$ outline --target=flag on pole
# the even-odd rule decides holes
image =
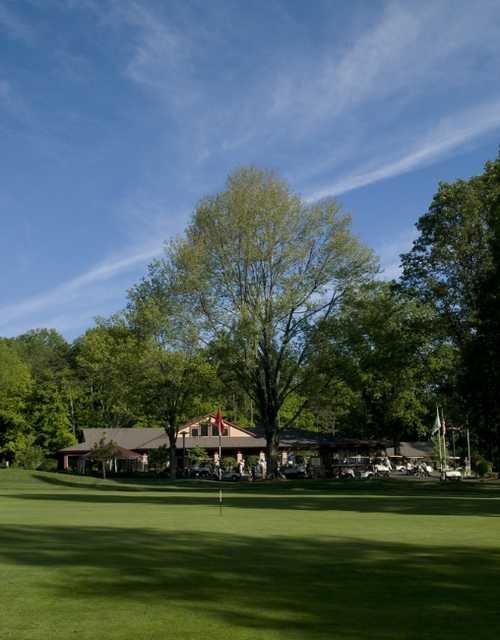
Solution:
[[[215,419],[215,424],[218,428],[219,432],[219,436],[222,436],[225,425],[220,408],[219,406]]]
[[[215,419],[215,424],[218,428],[218,472],[219,480],[223,479],[222,478],[222,438],[224,427],[225,426],[220,407],[218,407],[217,412]],[[222,502],[221,507],[222,509]]]
[[[433,436],[440,433],[441,429],[441,422],[438,409],[436,406],[436,416],[433,428],[431,435]]]

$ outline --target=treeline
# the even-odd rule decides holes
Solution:
[[[76,440],[82,427],[161,426],[171,441],[171,471],[175,474],[175,443],[182,422],[221,405],[228,419],[263,427],[268,444],[268,464],[272,466],[280,431],[290,426],[334,432],[340,435],[393,440],[428,438],[437,404],[442,406],[459,453],[466,427],[470,430],[475,450],[498,462],[500,451],[499,335],[500,305],[500,160],[487,163],[481,176],[440,185],[429,209],[417,222],[419,235],[410,252],[402,257],[403,271],[399,282],[380,281],[376,257],[350,232],[350,220],[333,199],[307,205],[275,174],[244,167],[229,177],[226,190],[199,202],[183,239],[168,244],[164,257],[151,264],[144,279],[129,291],[127,308],[109,319],[102,319],[70,345],[54,330],[38,329],[12,339],[0,339],[0,448],[4,457],[31,466]]]

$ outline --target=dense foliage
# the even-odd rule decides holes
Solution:
[[[180,424],[221,404],[226,417],[244,424],[264,427],[271,464],[280,431],[290,425],[346,435],[397,441],[429,437],[437,402],[443,407],[459,453],[463,452],[465,427],[470,429],[475,453],[498,464],[500,453],[500,161],[487,162],[483,175],[440,185],[428,211],[417,221],[418,236],[410,252],[402,256],[403,275],[398,282],[382,282],[376,278],[376,259],[350,232],[350,219],[332,199],[308,206],[276,175],[248,167],[230,175],[225,191],[203,200],[196,208],[184,238],[168,245],[164,258],[151,264],[143,280],[129,291],[127,308],[112,318],[100,320],[70,345],[53,329],[37,329],[14,338],[0,338],[0,456],[34,468],[57,450],[74,442],[83,427],[163,426],[170,441],[170,472],[175,473],[175,444]]]

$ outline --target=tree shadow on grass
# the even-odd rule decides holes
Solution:
[[[181,480],[171,481],[165,478],[151,479],[143,479],[139,476],[126,478],[117,477],[106,480],[87,476],[33,472],[30,477],[38,482],[62,488],[76,488],[84,490],[91,489],[106,492],[179,492],[183,493],[193,491],[210,493],[219,488],[240,493],[262,495],[262,493],[276,495],[307,494],[322,492],[349,493],[353,491],[360,494],[387,493],[398,495],[454,495],[490,497],[500,497],[500,483],[486,483],[475,481],[441,483],[435,480],[427,481],[409,481],[405,477],[388,480],[375,479],[367,481],[353,480],[344,481],[334,480],[263,481],[253,482],[223,482],[200,480]]]
[[[500,572],[500,553],[498,549],[488,549],[414,545],[329,537],[311,538],[275,536],[269,539],[224,533],[163,532],[149,529],[90,527],[35,527],[11,526],[0,529],[0,563],[44,569],[51,573],[51,580],[43,580],[43,573],[37,573],[48,596],[84,604],[83,611],[92,611],[93,606],[110,609],[140,602],[153,606],[164,603],[162,624],[167,624],[171,615],[200,616],[200,624],[212,622],[234,631],[223,637],[263,637],[262,632],[282,633],[284,637],[320,639],[326,638],[379,640],[407,638],[496,638],[499,620]]]
[[[31,477],[40,484],[41,491],[13,491],[15,484],[4,494],[4,498],[38,501],[62,502],[90,504],[139,506],[143,505],[206,506],[216,505],[219,489],[223,487],[225,507],[251,510],[272,509],[291,511],[337,511],[415,515],[464,516],[500,516],[500,485],[478,484],[464,484],[413,483],[393,481],[359,482],[338,482],[332,481],[219,484],[215,482],[208,483],[203,481],[147,484],[141,483],[101,482],[89,484],[87,479],[83,480],[58,475],[34,473]],[[47,487],[55,488],[58,492],[46,492]]]
[[[468,516],[500,517],[500,499],[473,495],[461,496],[438,495],[432,494],[405,495],[376,493],[369,495],[358,494],[354,492],[329,495],[309,492],[296,495],[252,494],[226,490],[224,494],[224,507],[230,509],[264,510],[269,509],[290,511],[335,511],[365,513],[379,513],[409,515]],[[152,494],[148,491],[143,493],[101,492],[90,489],[86,492],[30,493],[25,492],[7,494],[4,498],[34,501],[65,502],[69,504],[126,505],[133,508],[145,505],[206,507],[218,505],[218,488],[212,487],[210,491],[206,490],[199,491],[194,488],[191,494],[173,493]]]

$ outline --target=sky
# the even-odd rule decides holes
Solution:
[[[0,0],[0,335],[13,336],[37,327],[54,327],[70,341],[91,326],[96,315],[107,316],[125,306],[127,289],[142,278],[148,264],[163,251],[164,242],[181,234],[199,199],[223,189],[227,176],[239,166],[251,164],[278,172],[308,203],[332,195],[352,217],[353,232],[379,255],[385,278],[398,276],[399,254],[409,250],[416,235],[415,222],[426,211],[440,181],[451,181],[480,173],[485,161],[497,157],[500,140],[500,2],[496,0],[461,1],[296,0]]]

